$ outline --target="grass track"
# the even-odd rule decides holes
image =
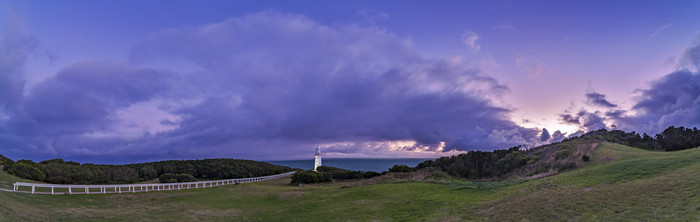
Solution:
[[[341,189],[344,183],[302,186],[288,186],[288,179],[202,189],[128,194],[63,195],[34,195],[0,192],[0,221],[50,220],[69,221],[265,221],[459,221],[467,220],[528,221],[572,220],[577,221],[644,220],[700,221],[700,154],[700,148],[674,152],[653,152],[604,142],[596,150],[587,166],[557,175],[535,180],[518,180],[499,182],[480,182],[458,181],[447,184],[423,183],[391,183]],[[1,172],[0,177],[0,186],[6,186],[19,179]]]

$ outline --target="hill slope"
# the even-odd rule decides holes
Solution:
[[[254,221],[307,221],[311,220],[334,221],[406,220],[413,221],[461,221],[466,219],[515,220],[615,220],[626,219],[649,220],[700,220],[700,173],[700,148],[674,152],[654,152],[603,142],[592,153],[592,159],[580,168],[540,179],[487,182],[456,181],[445,184],[413,182],[407,183],[387,183],[341,189],[350,182],[304,186],[288,186],[289,179],[258,183],[189,190],[130,194],[65,195],[34,195],[0,192],[0,221],[30,220],[150,220],[157,221],[190,220],[225,221],[235,220]],[[6,176],[0,176],[0,180],[6,180]]]

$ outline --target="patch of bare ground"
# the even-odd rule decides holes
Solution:
[[[550,170],[546,172],[540,173],[527,177],[529,179],[537,179],[546,177],[554,175],[558,173],[559,172],[552,169],[550,169]]]
[[[539,149],[529,151],[530,155],[536,156],[537,160],[522,167],[506,175],[507,178],[525,178],[536,179],[555,175],[562,171],[580,167],[585,164],[582,157],[585,155],[591,157],[593,152],[601,143],[598,141],[589,141],[591,142],[571,143],[561,143],[546,145]]]

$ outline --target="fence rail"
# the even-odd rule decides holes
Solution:
[[[294,174],[295,171],[285,173],[261,177],[245,178],[220,180],[174,183],[142,184],[122,184],[100,185],[77,185],[55,184],[27,183],[19,182],[13,183],[13,192],[20,192],[36,194],[63,194],[67,191],[68,194],[86,194],[109,193],[131,193],[138,192],[161,191],[211,187],[232,184],[248,183],[285,177]],[[31,191],[23,191],[20,187],[31,187]],[[37,191],[37,188],[44,188],[46,191],[42,192]],[[56,192],[60,190],[65,192]],[[51,192],[48,192],[49,187]]]

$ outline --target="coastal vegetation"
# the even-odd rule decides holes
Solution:
[[[405,220],[409,221],[522,220],[538,221],[545,220],[640,220],[689,221],[700,220],[700,176],[696,172],[700,170],[700,149],[690,148],[695,130],[672,127],[652,139],[640,140],[644,143],[656,145],[642,149],[622,144],[640,144],[637,134],[618,131],[599,130],[559,142],[530,149],[517,147],[489,152],[473,151],[458,155],[424,162],[415,167],[396,165],[384,173],[353,171],[326,166],[319,167],[317,171],[298,170],[292,177],[255,183],[199,189],[128,194],[59,195],[31,195],[22,193],[0,192],[0,221],[80,220],[85,221],[126,220],[187,221],[196,220],[219,221],[233,220],[252,221],[303,221],[314,220],[337,221],[364,221]],[[272,174],[291,169],[253,161],[214,159],[190,161],[166,161],[118,166],[110,165],[79,164],[71,161],[51,160],[35,163],[25,160],[14,161],[0,157],[7,170],[0,173],[0,188],[9,189],[14,182],[31,182],[30,178],[54,178],[56,173],[46,167],[57,166],[69,169],[111,169],[115,172],[127,170],[140,176],[135,181],[158,178],[162,182],[179,182],[203,178],[213,179],[250,173]],[[233,171],[230,167],[244,167],[258,169],[249,171]],[[685,138],[684,143],[670,143],[666,138]],[[208,171],[201,167],[212,167]],[[215,173],[216,169],[226,173]]]
[[[677,151],[697,147],[700,143],[700,131],[696,128],[676,127],[672,126],[652,138],[645,133],[641,136],[635,132],[626,132],[619,130],[610,131],[603,129],[592,131],[576,137],[568,138],[560,142],[545,145],[530,149],[525,149],[521,146],[512,147],[508,149],[490,151],[471,151],[461,154],[422,162],[415,167],[417,169],[437,167],[453,176],[471,179],[499,180],[513,178],[550,175],[582,166],[591,159],[592,152],[600,142],[610,142],[649,150],[664,151]],[[404,173],[410,169],[403,169]]]
[[[300,186],[289,186],[290,178],[247,184],[223,186],[203,189],[125,194],[57,195],[32,195],[21,193],[0,192],[0,221],[39,221],[54,220],[107,221],[142,220],[159,221],[191,221],[195,220],[218,221],[307,221],[312,220],[335,221],[453,221],[476,220],[508,221],[513,220],[543,221],[579,220],[607,221],[632,220],[657,221],[695,221],[700,219],[700,174],[700,149],[689,149],[671,152],[657,152],[601,141],[590,153],[590,159],[585,165],[543,178],[526,177],[494,181],[475,181],[450,176],[445,172],[432,167],[444,176],[436,179],[426,168],[407,173],[397,172],[360,180],[348,180]],[[0,186],[11,189],[11,182],[24,180],[0,171]],[[419,174],[427,174],[425,181],[411,179]]]
[[[15,162],[6,158],[4,160],[0,159],[4,164],[4,169],[10,174],[22,178],[37,181],[58,184],[119,184],[132,183],[157,179],[162,182],[185,182],[197,179],[205,179],[209,180],[254,177],[272,175],[292,171],[292,168],[268,163],[249,160],[231,159],[174,160],[122,165],[105,165],[85,163],[81,164],[77,162],[55,159],[43,161],[36,163],[30,160],[19,160]]]
[[[318,166],[317,171],[307,170],[299,170],[291,177],[291,181],[290,183],[295,185],[300,184],[318,183],[325,182],[330,182],[334,180],[346,180],[370,178],[382,175],[376,172],[370,171],[354,171],[328,166]]]

